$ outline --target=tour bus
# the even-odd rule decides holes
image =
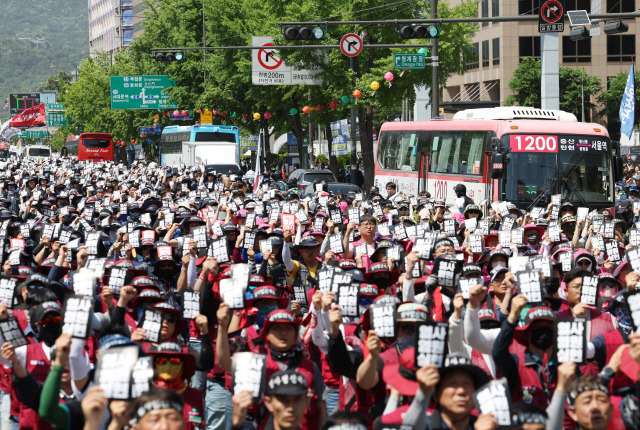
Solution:
[[[114,161],[114,150],[112,136],[107,133],[84,133],[77,136],[69,136],[66,141],[65,145],[67,156],[77,157],[79,161],[89,160],[96,161]]]
[[[499,107],[484,109],[471,109],[457,112],[452,120],[437,119],[412,122],[389,122],[382,125],[375,153],[375,183],[384,195],[386,182],[395,182],[399,191],[414,195],[426,190],[434,198],[454,205],[456,198],[453,188],[460,182],[466,186],[468,196],[476,202],[508,201],[523,209],[543,204],[543,194],[561,194],[563,200],[595,208],[614,206],[614,182],[622,173],[622,160],[612,147],[607,130],[599,124],[578,122],[574,114],[561,111],[522,107]]]
[[[239,164],[240,154],[240,145],[239,128],[235,126],[228,126],[204,124],[197,124],[189,126],[170,126],[164,127],[159,143],[160,153],[160,162],[162,166],[168,166],[177,167],[182,164],[190,165],[195,158],[183,157],[192,146],[197,146],[198,159],[206,160],[205,164],[218,165]],[[183,147],[183,143],[202,143],[203,145],[194,144]],[[228,153],[231,146],[233,153]]]

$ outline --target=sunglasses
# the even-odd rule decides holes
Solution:
[[[182,358],[178,357],[172,357],[160,356],[155,358],[155,361],[156,365],[163,365],[169,362],[172,364],[177,365],[181,363],[182,363]]]
[[[44,327],[44,326],[48,326],[50,324],[59,324],[63,321],[61,316],[55,316],[53,317],[46,317],[39,321],[39,324]]]
[[[170,323],[175,323],[177,320],[177,316],[173,314],[165,314],[163,319]]]

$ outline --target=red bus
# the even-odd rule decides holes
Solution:
[[[76,157],[80,161],[86,160],[99,161],[114,161],[114,150],[112,136],[107,133],[84,133],[78,136],[69,136],[66,141],[65,146],[67,152],[66,156],[71,156]]]
[[[575,115],[562,111],[520,107],[500,107],[485,109],[473,109],[457,112],[452,120],[435,119],[428,121],[404,122],[389,122],[382,125],[375,151],[375,182],[384,196],[386,182],[397,183],[397,189],[405,194],[417,195],[421,191],[428,191],[433,198],[455,204],[456,196],[453,190],[456,184],[463,183],[467,189],[467,195],[476,202],[509,201],[521,208],[529,208],[540,203],[544,192],[550,190],[552,194],[562,194],[562,199],[593,208],[614,206],[614,180],[623,173],[620,156],[615,155],[606,129],[599,124],[577,122]]]

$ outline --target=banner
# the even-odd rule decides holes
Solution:
[[[12,118],[10,125],[12,127],[30,127],[40,125],[45,125],[45,110],[44,103],[38,105],[31,108],[25,110]]]
[[[256,160],[255,171],[255,175],[253,187],[253,193],[257,193],[259,187],[260,181],[260,176],[262,172],[261,162],[262,140],[262,133],[259,134],[258,143]]]
[[[625,89],[621,101],[619,113],[619,118],[621,122],[621,134],[625,135],[630,139],[633,133],[635,110],[635,84],[633,60],[632,62]]]
[[[258,141],[259,137],[257,134],[253,134],[249,136],[248,143],[248,150],[255,151],[259,150],[258,149]]]
[[[335,156],[340,155],[348,154],[347,141],[348,141],[349,127],[347,118],[342,120],[330,123],[331,132],[332,136],[332,142],[331,155]]]
[[[19,134],[20,134],[20,129],[14,128],[15,127],[10,127],[10,120],[9,120],[2,124],[0,128],[0,138],[4,139],[5,140],[9,140],[13,137]]]

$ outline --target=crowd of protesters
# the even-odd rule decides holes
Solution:
[[[242,178],[192,166],[173,172],[153,163],[135,162],[131,168],[107,162],[10,160],[0,164],[0,251],[4,262],[0,285],[1,380],[0,429],[9,429],[335,429],[408,428],[421,429],[637,429],[640,364],[640,298],[635,293],[640,274],[640,236],[635,224],[640,214],[640,171],[631,172],[619,186],[627,198],[615,207],[596,210],[552,196],[527,212],[506,201],[476,205],[457,183],[455,204],[401,193],[393,182],[368,194],[329,195],[326,184],[316,183],[314,197],[301,199],[296,190],[282,191],[270,180],[247,183]]]

